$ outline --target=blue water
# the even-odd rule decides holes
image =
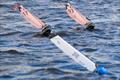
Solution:
[[[84,30],[85,27],[77,24],[76,22],[69,18],[65,10],[65,6],[63,5],[68,1],[66,0],[0,0],[0,80],[120,80],[120,0],[69,0],[72,4],[91,20],[96,26],[96,30],[92,31],[92,32]],[[85,55],[94,62],[104,66],[108,69],[109,73],[110,74],[104,75],[99,75],[95,72],[91,73],[71,59],[67,56],[52,43],[50,41],[48,38],[44,38],[39,35],[40,30],[37,29],[25,21],[22,17],[18,12],[14,12],[11,7],[16,2],[20,3],[30,11],[48,24],[52,26],[52,30],[56,32],[58,34],[78,50]]]

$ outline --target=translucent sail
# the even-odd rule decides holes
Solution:
[[[68,2],[67,7],[67,9],[66,10],[69,16],[78,23],[82,25],[86,25],[92,23],[84,16],[77,10],[70,4]]]
[[[40,20],[40,19],[33,15],[31,14],[33,13],[31,13],[21,5],[20,4],[19,10],[20,8],[20,13],[22,14],[24,18],[34,26],[41,29],[42,28],[45,26],[45,23]]]

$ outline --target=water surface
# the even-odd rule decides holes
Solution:
[[[76,23],[71,19],[70,19],[65,11],[65,7],[64,4],[68,1],[66,0],[12,0],[0,0],[0,80],[120,80],[120,4],[119,6],[120,0],[70,0],[71,3],[79,10],[91,20],[96,26],[96,30],[92,31],[92,32],[84,30],[84,26],[79,25]],[[52,43],[51,43],[49,39],[41,37],[39,34],[40,30],[39,30],[35,28],[24,20],[21,15],[17,12],[14,12],[11,7],[16,2],[20,3],[30,11],[48,24],[52,26],[52,30],[54,31],[67,41],[69,43],[82,53],[88,57],[94,62],[104,66],[107,68],[110,74],[103,76],[99,75],[96,73],[91,73],[71,59],[67,56]]]

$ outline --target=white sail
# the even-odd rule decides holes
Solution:
[[[95,63],[90,60],[86,57],[73,47],[65,41],[59,36],[58,35],[50,39],[56,46],[60,49],[68,56],[81,65],[86,68],[90,71],[93,71],[91,72],[95,71],[96,68]]]

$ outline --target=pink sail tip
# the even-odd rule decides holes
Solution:
[[[87,27],[85,28],[88,30],[93,30],[94,28],[94,26],[90,20],[86,17],[79,11],[73,6],[69,3],[67,3],[66,6],[66,11],[69,17],[74,20],[79,24]]]
[[[20,6],[20,5],[21,4],[17,3],[13,5],[12,9],[15,11],[19,10]]]

